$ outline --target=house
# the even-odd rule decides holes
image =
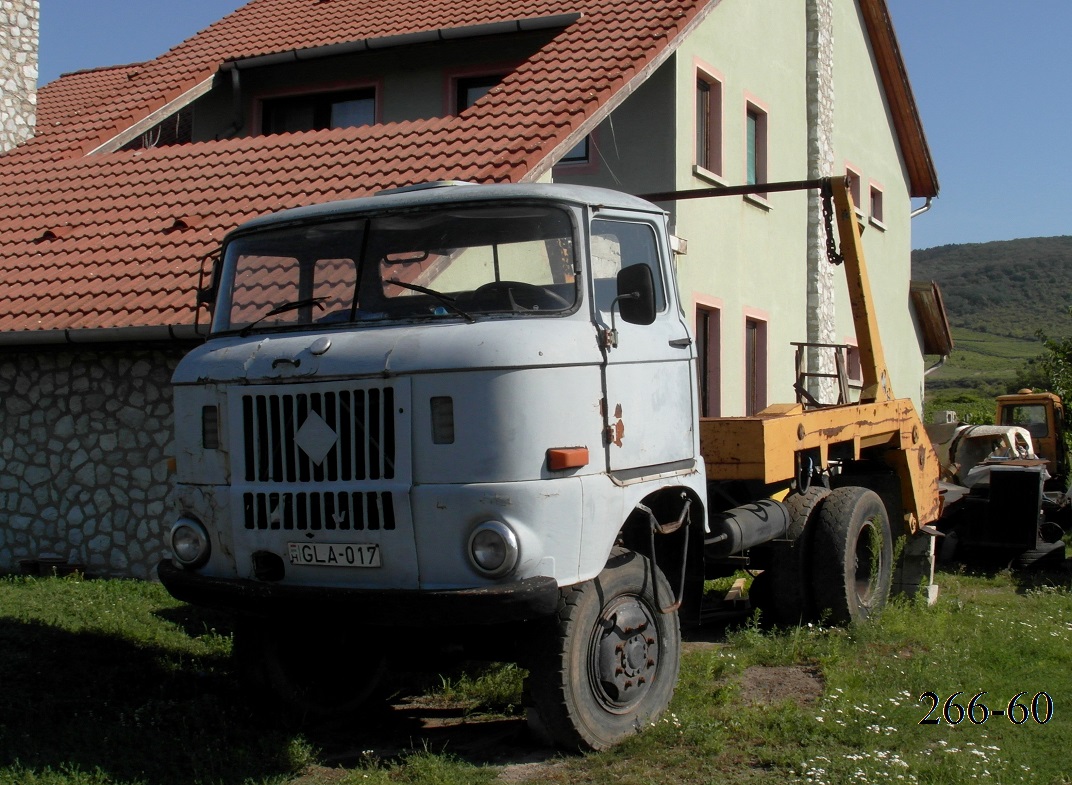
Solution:
[[[170,371],[206,329],[194,295],[206,263],[226,231],[256,214],[430,180],[556,181],[607,186],[638,193],[853,173],[889,363],[898,395],[921,396],[923,337],[909,300],[910,198],[936,196],[939,185],[884,0],[255,0],[152,61],[70,74],[40,89],[35,136],[0,156],[0,270],[0,571],[55,560],[84,564],[93,573],[150,577],[170,522],[168,460],[171,453]],[[697,322],[703,411],[711,415],[746,414],[793,396],[795,340],[846,345],[851,363],[854,338],[844,283],[829,270],[819,197],[799,192],[666,203],[674,232],[689,244],[679,262],[680,284]],[[808,370],[822,374],[833,362],[814,352]],[[812,377],[814,394],[825,395],[822,378]]]

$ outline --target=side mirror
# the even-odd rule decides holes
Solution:
[[[653,275],[650,266],[640,263],[623,268],[617,275],[617,303],[623,320],[629,324],[648,325],[654,323],[656,312]]]
[[[202,307],[206,307],[210,314],[214,311],[215,301],[219,286],[219,278],[221,270],[219,257],[212,254],[201,259],[199,278],[195,296],[194,323],[195,334],[200,334],[200,316]],[[210,260],[212,263],[210,283],[206,286],[206,268]]]
[[[211,310],[218,292],[221,269],[221,259],[215,252],[201,258],[199,277],[196,293],[196,306],[207,305]],[[206,284],[206,277],[209,282]]]

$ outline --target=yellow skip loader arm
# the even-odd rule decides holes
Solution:
[[[753,417],[703,418],[700,422],[701,450],[710,480],[758,480],[767,485],[782,485],[799,476],[801,458],[810,452],[818,452],[818,466],[825,467],[830,459],[861,461],[875,456],[897,473],[900,483],[906,533],[915,534],[921,526],[936,522],[941,512],[938,484],[939,474],[938,460],[912,402],[905,398],[890,401],[841,405],[806,411],[800,404],[774,405]]]
[[[758,480],[769,486],[786,486],[792,479],[808,480],[803,474],[807,466],[825,470],[832,461],[865,461],[889,466],[899,479],[905,534],[915,534],[921,526],[936,522],[941,512],[938,458],[912,401],[894,397],[880,337],[856,215],[847,178],[837,177],[822,180],[757,186],[767,192],[820,187],[832,197],[862,369],[863,386],[859,402],[806,409],[800,404],[771,405],[756,416],[700,419],[701,450],[710,480]]]

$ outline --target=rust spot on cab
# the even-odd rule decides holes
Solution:
[[[607,444],[612,444],[621,447],[625,431],[625,427],[622,418],[623,409],[620,403],[615,406],[615,412],[614,417],[616,421],[607,425],[604,430],[604,438]]]

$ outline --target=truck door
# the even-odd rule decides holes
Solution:
[[[678,307],[672,279],[667,278],[669,249],[658,239],[663,236],[657,224],[636,219],[636,215],[600,212],[590,224],[591,294],[594,321],[603,332],[617,328],[617,346],[605,346],[604,378],[607,467],[611,473],[626,473],[622,478],[692,468],[695,458],[695,397],[692,380],[693,344],[684,319]],[[650,266],[655,283],[657,316],[650,326],[624,323],[614,306],[617,272],[636,263]]]

